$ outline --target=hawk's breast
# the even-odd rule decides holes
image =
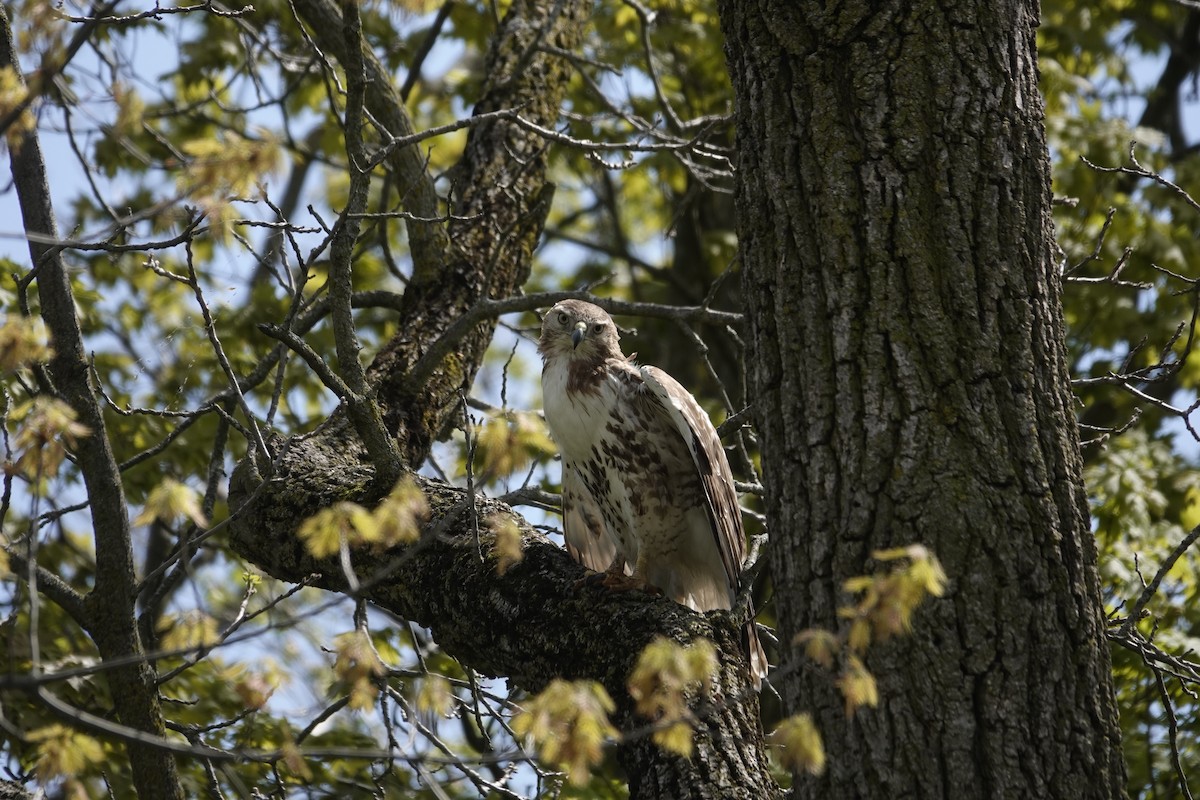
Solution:
[[[574,386],[570,370],[563,364],[550,362],[543,371],[543,404],[547,422],[565,461],[577,461],[588,458],[604,432],[605,426],[612,417],[617,403],[617,392],[612,380],[606,377],[589,386],[587,391],[580,391]]]

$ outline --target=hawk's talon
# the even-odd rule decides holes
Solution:
[[[574,582],[573,586],[577,589],[589,587],[601,586],[609,573],[603,572],[599,572],[589,571],[588,574]]]
[[[593,572],[575,582],[575,587],[600,587],[610,591],[620,592],[629,591],[641,591],[653,596],[662,596],[663,592],[660,588],[640,579],[617,572],[606,571],[604,572]]]

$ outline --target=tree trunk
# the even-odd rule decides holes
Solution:
[[[136,623],[134,600],[136,586],[129,521],[119,470],[106,432],[103,414],[89,384],[88,369],[69,276],[61,249],[48,244],[59,239],[40,142],[35,131],[8,131],[9,158],[29,247],[40,310],[56,352],[47,367],[57,397],[68,403],[89,431],[75,448],[74,457],[87,487],[96,556],[95,584],[82,603],[83,625],[110,669],[105,672],[117,717],[124,726],[161,738],[166,734],[153,667],[143,659],[145,654]],[[126,744],[134,783],[140,796],[172,800],[184,797],[174,758],[170,752],[130,740]],[[8,14],[0,7],[0,64],[21,75]]]
[[[782,689],[788,710],[814,712],[831,760],[823,777],[797,779],[797,798],[1123,798],[1125,775],[1068,377],[1051,222],[1049,173],[1035,55],[1036,4],[1020,2],[844,4],[722,0],[721,11],[734,87],[739,156],[736,193],[751,341],[750,382],[757,404],[781,641],[812,625],[835,629],[844,579],[870,570],[872,550],[918,542],[936,552],[951,579],[948,594],[919,613],[912,636],[871,647],[867,665],[879,680],[880,706],[848,718],[830,676],[797,653],[786,654]]]

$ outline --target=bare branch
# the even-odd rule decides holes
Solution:
[[[1130,141],[1128,158],[1129,166],[1111,167],[1102,167],[1092,162],[1082,155],[1080,157],[1085,164],[1096,171],[1103,173],[1128,175],[1137,178],[1150,180],[1170,190],[1195,210],[1200,212],[1200,202],[1196,201],[1188,192],[1156,171],[1144,167],[1136,157],[1135,149],[1137,145],[1137,141]]]
[[[1168,732],[1168,739],[1170,746],[1173,765],[1180,784],[1180,790],[1185,800],[1194,800],[1188,784],[1187,777],[1182,765],[1180,757],[1178,739],[1178,724],[1173,703],[1160,670],[1154,670],[1154,679],[1159,694],[1159,698],[1167,718]]]
[[[667,319],[699,321],[726,324],[740,324],[743,315],[733,312],[718,311],[701,306],[687,307],[625,301],[597,297],[588,292],[576,291],[549,292],[494,300],[483,300],[457,319],[444,334],[426,350],[409,373],[408,379],[418,384],[424,381],[444,358],[452,352],[457,342],[480,322],[503,314],[544,308],[566,299],[580,299],[593,303],[612,313],[625,315],[657,317]]]
[[[420,218],[433,219],[438,217],[439,200],[423,158],[415,145],[395,149],[388,160],[398,179],[399,193],[414,216],[407,225],[414,262],[431,269],[443,261],[449,242],[445,229],[440,224],[419,222]],[[363,49],[361,55],[366,90],[365,107],[392,134],[401,137],[412,136],[415,132],[402,100],[397,95],[391,75],[369,49]],[[322,50],[333,54],[344,63],[348,63],[341,15],[331,0],[291,0],[291,4],[301,18],[311,29],[313,37]]]
[[[96,23],[108,25],[122,25],[149,19],[160,20],[165,16],[175,14],[188,14],[196,12],[203,12],[219,17],[234,18],[243,17],[254,12],[254,5],[247,5],[235,10],[225,10],[217,7],[210,1],[187,6],[164,7],[157,1],[153,9],[138,13],[121,16],[112,16],[103,13],[91,16],[75,16],[66,14],[57,8],[52,11],[59,19],[75,23]]]
[[[1127,636],[1135,624],[1140,620],[1143,610],[1157,591],[1163,580],[1175,564],[1200,537],[1200,524],[1187,534],[1166,557],[1153,578],[1145,587],[1130,609],[1127,618],[1118,633],[1119,636]]]
[[[330,246],[331,266],[329,289],[334,335],[339,364],[349,393],[343,396],[347,413],[365,444],[377,469],[376,479],[390,487],[401,472],[400,456],[391,434],[386,431],[378,406],[369,395],[365,371],[359,359],[360,346],[351,311],[353,286],[353,255],[361,224],[356,215],[366,210],[370,179],[362,138],[366,74],[358,0],[343,0],[342,13],[347,90],[344,123],[347,155],[350,167],[350,188],[347,206],[336,227]]]

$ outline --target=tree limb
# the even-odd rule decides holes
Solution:
[[[759,719],[757,694],[748,686],[748,668],[742,655],[738,628],[726,613],[697,614],[665,598],[577,585],[585,570],[503,504],[480,496],[477,501],[485,559],[480,561],[469,522],[469,500],[464,490],[415,476],[434,512],[418,544],[381,553],[361,549],[350,552],[359,596],[398,616],[428,626],[444,651],[485,675],[506,677],[526,690],[537,691],[554,677],[595,680],[603,684],[619,705],[615,720],[623,732],[640,731],[619,743],[618,755],[631,779],[631,797],[708,797],[716,784],[734,788],[727,798],[770,798],[780,791],[769,776]],[[716,643],[722,659],[710,705],[693,700],[693,710],[702,722],[691,761],[662,751],[641,731],[649,721],[635,716],[625,683],[641,649],[659,635],[684,644],[702,636]],[[314,586],[351,594],[351,584],[336,556],[315,560],[293,533],[295,510],[282,500],[277,504],[255,503],[235,531],[232,547],[275,577],[295,582],[318,572]],[[523,532],[524,559],[501,575],[497,572],[488,520],[513,521]],[[278,474],[286,484],[290,470],[308,468],[299,461],[280,465]]]
[[[388,163],[396,174],[399,192],[414,217],[407,220],[407,229],[414,262],[437,263],[442,260],[449,243],[445,230],[437,223],[425,222],[415,218],[438,218],[439,199],[421,154],[416,146],[395,149]],[[364,42],[361,53],[365,78],[365,105],[372,115],[395,137],[410,136],[415,132],[410,118],[395,88],[389,73]],[[341,14],[332,0],[292,0],[292,4],[303,21],[310,26],[313,38],[322,50],[332,54],[343,64],[347,63]]]
[[[344,415],[338,413],[313,434],[282,443],[263,483],[245,460],[231,476],[230,503],[238,511],[229,529],[231,548],[275,577],[294,581],[318,572],[323,588],[359,596],[401,617],[429,626],[442,648],[472,668],[535,691],[554,676],[600,680],[618,702],[617,724],[642,731],[619,746],[633,797],[709,797],[721,783],[724,797],[769,798],[780,794],[767,769],[755,694],[750,690],[737,627],[721,614],[703,617],[668,601],[575,588],[583,570],[506,506],[415,475],[434,511],[420,544],[382,553],[352,551],[346,564],[337,555],[318,562],[294,535],[302,520],[343,499],[373,507],[389,488],[376,479],[376,464]],[[560,53],[576,49],[591,4],[580,0],[516,0],[494,35],[483,74],[489,76],[474,116],[492,115],[470,126],[464,155],[454,170],[454,201],[446,227],[450,240],[441,260],[427,260],[413,243],[413,273],[400,303],[398,335],[384,346],[368,371],[368,381],[410,474],[423,462],[433,441],[455,420],[461,390],[471,382],[495,330],[495,300],[514,296],[527,277],[553,189],[546,179],[547,144],[537,130],[555,125],[571,69]],[[712,639],[723,655],[710,709],[693,708],[701,722],[691,760],[663,753],[644,732],[646,720],[634,720],[625,682],[638,652],[657,634],[685,642],[700,636]],[[480,561],[469,519],[472,511],[481,522],[480,540],[489,553],[492,540],[486,522],[496,516],[516,523],[524,533],[525,559],[500,576],[492,559]],[[378,119],[403,116],[403,108],[381,109],[371,59],[366,52],[369,108]],[[413,380],[412,369],[438,341],[455,342],[421,365],[421,380]],[[295,0],[302,16],[322,4],[321,0]],[[526,126],[493,111],[520,108]],[[338,44],[318,34],[322,46],[336,53]],[[456,322],[476,310],[465,330]]]

